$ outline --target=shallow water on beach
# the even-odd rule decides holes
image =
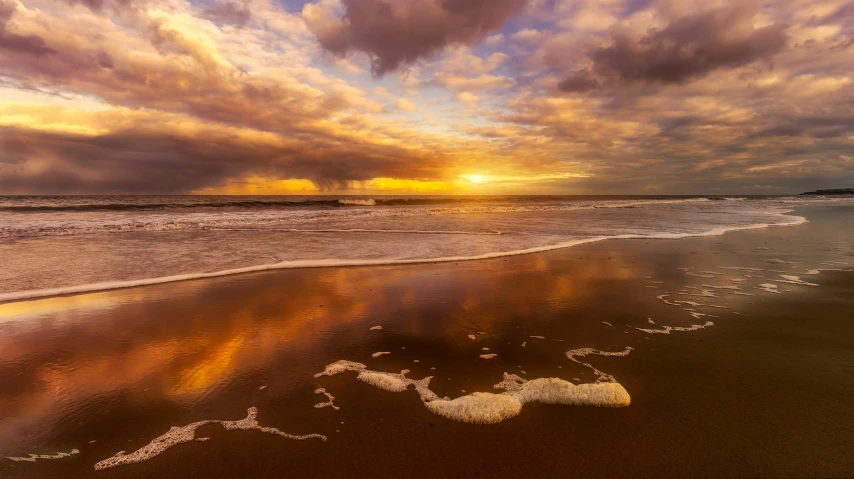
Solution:
[[[854,467],[839,451],[854,437],[844,426],[854,415],[846,401],[854,387],[851,327],[838,318],[852,306],[854,255],[854,208],[843,204],[801,207],[791,215],[809,219],[801,225],[674,240],[613,240],[530,255],[437,264],[276,271],[0,304],[0,456],[25,460],[0,459],[0,475],[14,477],[84,477],[92,474],[134,476],[198,474],[205,477],[357,476],[498,475],[486,465],[490,450],[552,456],[545,475],[613,475],[604,458],[612,455],[626,461],[625,475],[837,475]],[[726,470],[721,437],[734,432],[702,425],[704,416],[742,424],[745,441],[786,424],[786,414],[795,429],[778,431],[793,442],[810,437],[822,467],[790,453],[795,443],[770,442],[751,453],[766,460],[765,470],[752,458]],[[624,435],[636,443],[647,428],[674,449],[669,434],[705,451],[693,453],[697,470],[667,468],[654,457],[688,457],[688,451],[644,456],[632,446],[620,447]],[[583,396],[578,385],[620,385],[632,403],[571,403]],[[506,380],[505,372],[541,389],[522,393],[494,387]],[[815,389],[807,396],[777,388],[785,376]],[[365,366],[316,377],[339,359]],[[503,464],[506,475],[523,473],[532,458],[516,457],[517,465]],[[598,466],[578,457],[557,452],[570,446],[600,460]],[[814,311],[778,306],[789,301],[826,305]],[[112,466],[109,460],[121,451],[134,460]],[[429,378],[429,395],[407,381]],[[753,330],[765,321],[782,329]],[[190,427],[161,440],[171,427]],[[244,418],[257,407],[257,424]],[[558,378],[561,383],[537,383],[539,378]],[[472,421],[471,417],[497,417],[496,421]],[[744,425],[743,417],[753,417],[756,425]],[[645,417],[659,422],[641,426]],[[762,411],[775,411],[777,422]],[[733,371],[732,357],[742,360]],[[289,436],[321,435],[298,440]]]
[[[480,259],[569,247],[582,243],[622,237],[671,238],[722,234],[727,231],[796,224],[804,219],[784,213],[801,204],[854,204],[852,198],[782,197],[545,197],[386,197],[382,198],[330,197],[0,197],[0,254],[5,260],[0,276],[0,302],[5,301],[100,290],[270,269],[348,265],[392,264]]]

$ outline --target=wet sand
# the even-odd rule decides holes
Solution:
[[[825,270],[811,276],[804,273],[819,268],[847,270],[854,266],[854,215],[849,207],[811,207],[795,212],[810,219],[810,224],[680,240],[616,240],[525,256],[446,264],[279,271],[0,305],[0,457],[78,451],[75,455],[32,462],[0,459],[1,477],[507,477],[523,474],[546,477],[815,477],[854,476],[851,448],[854,438],[854,272]],[[358,361],[373,370],[396,373],[408,368],[412,379],[434,376],[429,386],[437,395],[455,398],[474,392],[493,392],[506,371],[527,379],[557,377],[576,383],[595,383],[595,372],[570,360],[565,351],[586,347],[613,352],[633,348],[628,356],[588,356],[581,359],[611,376],[631,394],[631,406],[614,408],[527,403],[519,415],[494,425],[463,424],[430,413],[413,389],[393,394],[357,380],[355,372],[314,378],[336,360]],[[229,430],[216,423],[199,426],[194,436],[210,440],[178,444],[146,461],[96,472],[93,466],[123,450],[132,454],[172,428],[205,420],[236,421],[245,418],[249,407],[258,407],[258,423],[293,435],[322,434],[328,439],[295,440],[255,430]],[[641,331],[706,324],[704,329],[657,334]],[[328,400],[315,389],[325,388],[340,409],[313,407]],[[718,307],[667,304],[658,295],[669,301],[693,301]],[[759,289],[761,284],[775,284],[778,294]],[[792,283],[781,274],[820,286]],[[742,294],[725,293],[734,285]]]

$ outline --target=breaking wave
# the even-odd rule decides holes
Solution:
[[[402,264],[420,264],[480,260],[550,251],[610,239],[677,239],[690,237],[717,236],[730,231],[758,229],[774,226],[786,226],[800,224],[806,222],[806,218],[794,216],[782,216],[789,219],[786,223],[761,223],[743,226],[720,227],[697,233],[669,233],[663,232],[643,235],[629,234],[584,238],[548,245],[508,251],[496,251],[479,255],[402,259],[389,258],[373,259],[341,259],[297,260],[285,261],[269,264],[263,264],[211,272],[170,275],[152,278],[123,281],[110,281],[88,284],[46,289],[0,293],[0,303],[5,302],[26,300],[54,296],[76,294],[199,279],[220,277],[246,273],[285,269],[335,267],[368,266]]]

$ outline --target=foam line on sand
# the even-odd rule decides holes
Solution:
[[[73,449],[67,453],[61,452],[51,455],[46,455],[30,454],[26,457],[7,457],[7,459],[17,462],[23,461],[30,462],[36,462],[36,460],[48,460],[65,458],[79,453],[80,451],[77,449]]]
[[[357,372],[357,379],[379,389],[391,392],[404,392],[412,385],[427,409],[434,414],[459,422],[478,424],[494,424],[519,415],[525,403],[534,402],[580,406],[627,407],[631,401],[629,393],[617,382],[601,382],[577,385],[558,378],[540,378],[529,381],[512,374],[504,373],[504,380],[493,387],[502,393],[476,392],[452,399],[448,397],[441,398],[428,388],[432,375],[419,380],[407,378],[408,369],[397,373],[382,372],[369,370],[365,364],[342,360],[328,365],[314,377],[331,376],[350,371]]]
[[[247,411],[247,417],[238,421],[208,420],[198,421],[182,427],[173,427],[167,432],[153,440],[145,446],[129,454],[125,454],[125,451],[120,451],[114,456],[99,462],[94,466],[95,471],[103,470],[123,465],[138,463],[148,460],[176,445],[196,441],[200,442],[207,441],[208,437],[196,438],[195,433],[198,428],[210,424],[220,424],[225,430],[255,430],[284,437],[289,439],[302,440],[315,438],[326,441],[326,437],[320,434],[292,435],[275,428],[262,426],[257,421],[258,408],[250,407]]]

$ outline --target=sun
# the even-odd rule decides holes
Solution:
[[[470,175],[466,178],[473,183],[478,184],[482,183],[484,180],[483,176],[479,175]]]

